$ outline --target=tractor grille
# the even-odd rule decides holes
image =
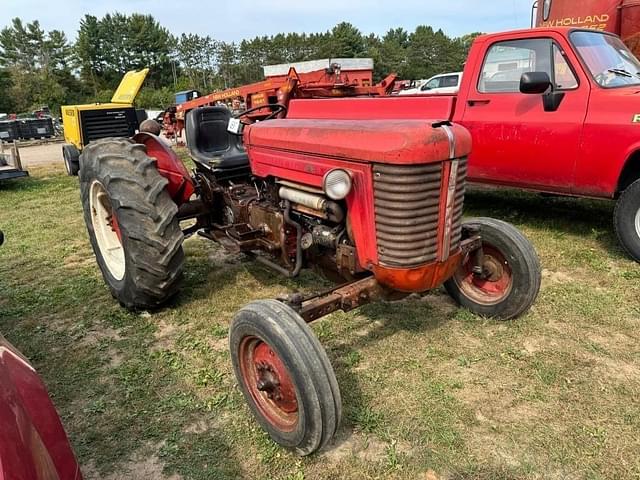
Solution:
[[[83,140],[85,144],[98,139],[110,137],[129,137],[134,135],[138,126],[137,116],[134,108],[120,108],[116,109],[108,109],[88,111],[81,112],[81,120]]]
[[[462,232],[462,219],[463,215],[464,199],[466,188],[467,166],[466,157],[458,160],[455,195],[454,199],[453,208],[451,232],[451,251],[454,251],[458,246],[461,240]]]
[[[444,162],[425,165],[414,166],[408,165],[389,165],[375,164],[374,169],[374,192],[378,256],[381,264],[393,267],[413,267],[437,261],[439,255],[447,257],[448,253],[439,252],[438,241],[441,215],[447,215],[446,206],[446,198],[441,205],[441,191],[448,192],[449,176],[442,178]],[[443,223],[451,229],[448,235],[441,236],[450,240],[450,249],[442,249],[446,252],[454,251],[460,242],[462,214],[466,172],[466,159],[461,159],[450,165],[457,164],[455,189],[451,191],[452,202],[449,207],[449,221]]]

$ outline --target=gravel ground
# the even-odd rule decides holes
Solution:
[[[23,168],[27,169],[34,166],[41,166],[59,164],[63,164],[62,151],[62,143],[58,142],[26,146],[19,146],[20,155]],[[8,152],[10,147],[5,146],[5,152]]]

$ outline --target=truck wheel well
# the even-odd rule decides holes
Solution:
[[[633,183],[640,178],[640,151],[637,151],[631,155],[627,161],[620,175],[616,193],[616,197],[620,195],[623,191]]]

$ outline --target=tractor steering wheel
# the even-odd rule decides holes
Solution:
[[[274,110],[266,117],[262,121],[268,120],[272,119],[284,111],[285,115],[288,110],[286,106],[281,104],[270,104],[268,105],[264,105],[252,108],[232,116],[232,118],[238,119],[242,125],[247,126],[256,122],[252,122],[242,121],[242,117],[245,117],[247,114],[267,108],[273,108]],[[237,133],[230,131],[231,134],[238,136],[243,136],[242,130],[240,133]]]
[[[269,104],[251,108],[233,116],[235,118],[240,119],[248,114],[268,108],[272,108],[275,110],[269,114],[264,120],[269,120],[273,118],[281,113],[286,113],[288,109],[285,105],[279,104]],[[249,125],[255,122],[241,122],[245,125]]]

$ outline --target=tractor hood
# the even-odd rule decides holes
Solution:
[[[368,163],[413,164],[424,164],[443,161],[468,155],[471,148],[471,141],[469,131],[458,125],[450,125],[451,140],[444,128],[433,127],[435,120],[367,120],[284,119],[261,122],[248,127],[244,134],[245,145],[250,153],[260,150],[281,150],[313,156]]]
[[[131,71],[126,73],[111,100],[112,103],[121,104],[132,104],[140,90],[144,81],[148,75],[149,69],[146,68],[139,71]]]

